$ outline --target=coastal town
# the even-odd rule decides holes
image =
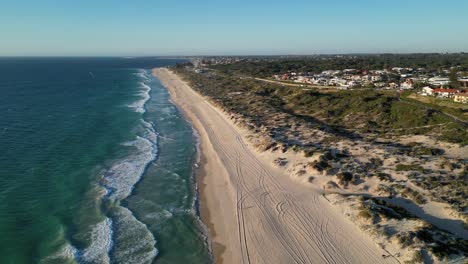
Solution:
[[[327,87],[335,87],[343,90],[363,88],[370,88],[405,91],[406,90],[419,90],[421,95],[426,96],[432,96],[442,98],[451,99],[455,102],[464,103],[468,103],[468,76],[458,77],[454,79],[441,75],[437,72],[433,72],[423,68],[414,69],[409,68],[394,67],[390,69],[378,70],[359,70],[355,69],[335,70],[327,70],[317,74],[308,72],[304,73],[290,72],[280,75],[273,75],[272,78],[278,81],[290,81],[297,83]],[[446,75],[450,74],[450,70],[443,70]],[[457,76],[463,74],[463,72],[456,72]],[[458,87],[456,89],[448,87]]]
[[[422,68],[400,67],[397,65],[381,69],[356,69],[352,68],[339,70],[329,69],[317,72],[290,70],[269,76],[266,79],[277,81],[286,84],[297,84],[301,87],[326,88],[332,88],[340,90],[354,90],[365,89],[407,91],[412,91],[417,93],[422,96],[427,96],[450,100],[459,103],[468,104],[468,72],[458,69],[461,67],[437,68]],[[196,58],[192,60],[198,73],[203,72],[208,66],[224,65],[228,65],[236,63],[257,62],[263,61],[270,62],[279,59],[278,57],[267,57],[263,58],[253,57],[204,57],[202,58]]]

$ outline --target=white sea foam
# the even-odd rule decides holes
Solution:
[[[139,113],[143,113],[145,112],[145,108],[144,107],[146,103],[150,98],[149,91],[150,93],[151,89],[148,85],[143,82],[140,83],[141,88],[140,93],[139,91],[138,96],[140,96],[140,99],[128,105],[129,107],[134,109],[135,111]]]
[[[119,207],[113,215],[115,219],[114,228],[116,245],[113,252],[112,259],[117,263],[151,263],[158,254],[156,247],[156,241],[152,233],[148,230],[147,226],[142,223],[135,218],[131,211],[124,207]]]
[[[162,212],[154,212],[146,214],[144,216],[145,219],[150,219],[154,221],[155,220],[168,219],[173,217],[173,215],[170,211],[164,210],[160,211]]]
[[[157,250],[155,246],[156,240],[147,226],[139,221],[133,216],[132,212],[123,206],[118,205],[113,210],[112,215],[104,221],[98,224],[92,229],[90,246],[84,250],[72,252],[79,263],[110,263],[111,259],[119,263],[151,263],[157,254]],[[106,189],[104,199],[118,202],[128,197],[131,193],[135,185],[141,178],[148,164],[157,157],[157,140],[158,136],[151,123],[141,119],[141,124],[135,140],[128,142],[122,144],[130,149],[128,157],[117,160],[103,175],[102,186]],[[150,98],[151,87],[144,83],[150,79],[143,70],[136,74],[142,80],[138,94],[140,98],[129,106],[139,113],[145,113],[145,105]],[[130,244],[127,239],[137,235]],[[111,247],[113,253],[110,255]]]
[[[135,185],[141,178],[148,163],[155,159],[157,152],[157,135],[150,123],[143,121],[143,126],[146,130],[142,133],[145,137],[138,136],[136,140],[123,144],[134,148],[131,155],[124,159],[117,161],[106,173],[104,178],[105,182],[104,186],[108,190],[107,199],[118,201],[122,200],[130,195]],[[124,207],[118,206],[112,216],[114,223],[113,227],[115,244],[112,257],[117,263],[151,263],[157,254],[156,241],[151,232],[146,225],[136,219],[133,215],[131,211]]]
[[[95,225],[91,232],[91,242],[90,246],[83,250],[77,252],[76,257],[80,263],[110,263],[109,253],[112,247],[113,242],[112,241],[113,231],[112,226],[113,222],[110,218],[106,218],[105,220]]]
[[[93,227],[89,235],[91,243],[87,248],[80,250],[67,241],[56,253],[42,260],[41,263],[54,263],[74,259],[79,263],[110,263],[111,261],[119,263],[151,263],[157,255],[156,241],[153,235],[146,225],[136,219],[130,210],[119,205],[114,208],[111,216]],[[112,201],[121,201],[130,195],[136,183],[140,180],[147,166],[157,155],[157,143],[158,135],[151,123],[141,119],[141,125],[139,133],[135,140],[122,144],[132,148],[128,156],[115,162],[104,174],[102,184],[104,188],[103,197]],[[129,106],[139,113],[145,113],[145,105],[150,98],[151,87],[144,83],[151,79],[147,75],[146,71],[142,70],[136,74],[141,80],[139,94],[140,98]],[[113,253],[110,257],[111,249]]]
[[[146,167],[150,162],[156,158],[157,154],[157,140],[158,136],[152,124],[142,119],[141,120],[142,131],[140,131],[140,135],[133,141],[125,143],[122,145],[134,147],[131,155],[124,159],[118,161],[104,174],[104,186],[108,192],[108,198],[115,200],[120,200],[124,199],[130,195],[134,185],[138,182],[143,174]],[[144,106],[150,98],[151,87],[142,82],[140,91],[141,99],[130,106],[135,109],[136,112],[142,113],[146,112]],[[146,75],[146,71],[139,71],[137,74],[140,78],[146,81],[150,79]]]
[[[141,119],[141,127],[135,140],[122,144],[131,148],[129,156],[115,162],[111,167],[104,175],[104,186],[107,190],[106,200],[119,201],[128,197],[131,193],[135,185],[141,178],[148,164],[157,157],[157,144],[158,136],[153,126],[150,122]],[[117,206],[112,214],[114,221],[113,229],[115,246],[114,244],[112,259],[118,263],[151,263],[158,253],[156,247],[156,241],[153,235],[146,225],[138,220],[129,209],[122,206]],[[144,81],[140,83],[141,89],[139,93],[140,99],[134,103],[130,105],[137,113],[145,113],[145,105],[150,98],[151,87],[144,82],[150,80],[145,71],[140,71],[137,75]]]
[[[109,253],[112,247],[112,238],[113,234],[112,227],[112,221],[110,218],[106,218],[105,220],[95,225],[91,230],[89,236],[90,236],[91,244],[87,248],[80,250],[73,246],[70,242],[66,241],[64,245],[57,251],[55,253],[40,261],[41,264],[65,262],[74,259],[79,263],[101,263],[106,264],[110,263]]]
[[[104,186],[108,191],[108,198],[115,201],[124,199],[130,195],[134,185],[140,180],[148,163],[155,159],[156,155],[156,147],[152,141],[146,138],[140,137],[133,141],[125,143],[125,145],[134,147],[134,152],[131,156],[117,162],[105,173],[104,180]]]
[[[142,120],[142,126],[145,128],[144,137],[150,141],[155,145],[157,144],[158,135],[154,129],[153,125],[150,123],[144,120]]]
[[[64,245],[53,254],[43,259],[38,263],[42,264],[53,263],[66,262],[66,261],[74,259],[78,252],[78,250],[69,243],[66,241]]]
[[[143,81],[148,81],[150,79],[147,74],[147,71],[142,69],[140,70],[136,73],[134,74],[137,76],[141,79],[145,80]]]

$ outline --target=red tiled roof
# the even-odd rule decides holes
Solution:
[[[440,89],[434,89],[433,92],[440,93],[446,92],[447,93],[458,93],[459,91],[455,89],[442,89],[438,88]]]

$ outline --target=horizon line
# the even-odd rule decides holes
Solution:
[[[136,58],[169,58],[192,57],[275,57],[294,56],[298,57],[305,56],[317,56],[350,55],[413,55],[436,54],[444,55],[455,54],[467,54],[468,51],[460,51],[456,52],[361,52],[339,53],[321,53],[299,54],[239,54],[235,55],[231,54],[214,54],[210,55],[206,54],[196,55],[10,55],[5,56],[0,54],[0,58],[129,58],[127,59]]]

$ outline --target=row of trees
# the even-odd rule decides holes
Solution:
[[[284,58],[280,57],[274,58],[268,57],[263,60],[260,58],[251,58],[241,62],[227,65],[213,65],[212,67],[227,73],[235,73],[263,77],[268,77],[275,74],[280,74],[291,71],[304,72],[319,72],[332,69],[337,70],[351,69],[370,70],[386,69],[394,67],[416,68],[424,68],[433,71],[440,71],[454,67],[459,71],[468,71],[468,53],[458,53],[456,54],[390,54],[368,55],[322,55],[302,57]]]

